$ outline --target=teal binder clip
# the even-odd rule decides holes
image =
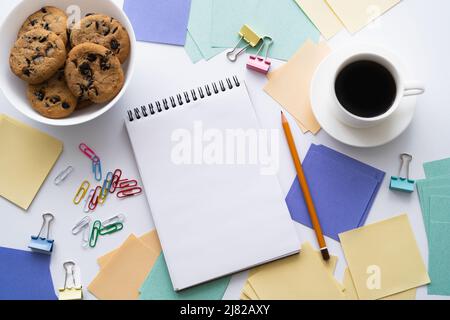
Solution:
[[[54,241],[49,239],[50,225],[54,218],[54,217],[51,213],[47,213],[42,216],[43,218],[43,223],[39,232],[37,236],[31,236],[31,240],[28,246],[32,251],[36,252],[50,255],[53,249]],[[46,226],[47,230],[47,234],[45,238],[41,236]]]
[[[409,167],[412,160],[412,156],[406,153],[400,154],[401,163],[398,176],[392,176],[390,183],[390,189],[393,190],[411,193],[414,191],[415,185],[415,180],[409,179]],[[405,167],[406,171],[406,177],[402,177],[402,171]]]

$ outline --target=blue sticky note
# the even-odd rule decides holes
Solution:
[[[450,262],[450,252],[448,249],[448,245],[450,242],[450,198],[448,197],[432,196],[430,200],[430,212],[429,235],[429,270],[431,281],[428,287],[428,294],[439,295],[450,295],[450,274],[449,270]]]
[[[370,201],[369,200],[368,208],[364,215],[361,217],[361,221],[359,222],[359,226],[365,225],[364,224],[377,195],[381,186],[385,176],[385,172],[374,167],[366,164],[360,161],[354,159],[344,154],[322,145],[317,145],[311,144],[311,150],[319,150],[324,153],[330,156],[330,157],[339,161],[344,165],[350,167],[374,178],[379,182],[374,193]]]
[[[50,256],[19,250],[0,247],[0,300],[56,300],[57,298],[55,294],[50,271]]]
[[[191,0],[125,0],[123,8],[131,22],[136,35],[136,40],[141,41],[178,45],[183,46],[185,43],[190,10]]]
[[[163,254],[161,254],[155,263],[152,269],[140,290],[140,299],[143,300],[221,300],[226,290],[230,280],[230,277],[226,277],[206,283],[178,292],[174,291],[167,267]]]
[[[325,147],[312,145],[303,162],[303,167],[323,232],[327,236],[339,241],[338,234],[359,227],[363,225],[380,186],[384,173],[377,169]],[[298,178],[296,178],[286,198],[287,205],[293,220],[312,228],[310,218],[299,183]]]

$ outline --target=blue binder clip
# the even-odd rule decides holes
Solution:
[[[410,179],[409,176],[409,167],[412,160],[412,156],[410,154],[404,153],[400,155],[401,163],[398,176],[392,176],[391,178],[390,185],[390,189],[393,190],[411,193],[414,191],[415,185],[415,180]],[[406,168],[406,177],[402,177],[401,175],[403,168]]]
[[[53,249],[54,241],[49,239],[50,225],[54,218],[54,217],[51,213],[47,213],[42,216],[43,218],[43,223],[39,232],[37,236],[31,236],[31,240],[28,246],[32,251],[36,252],[50,255]],[[47,237],[42,237],[41,235],[46,226],[47,228]]]

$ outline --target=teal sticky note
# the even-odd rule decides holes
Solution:
[[[421,180],[417,181],[417,186],[420,204],[421,206],[422,212],[425,228],[427,235],[429,235],[429,221],[430,213],[429,215],[430,201],[430,196],[444,196],[450,194],[450,177],[444,177],[442,178],[429,179]]]
[[[450,252],[448,249],[448,245],[450,242],[450,197],[442,197],[432,196],[430,200],[430,214],[429,237],[429,271],[431,282],[428,288],[428,294],[439,295],[450,295],[450,274],[449,270],[450,262]]]
[[[308,38],[317,43],[320,37],[320,32],[299,7],[294,0],[279,0],[275,1],[271,0],[229,0],[225,1],[219,0],[213,0],[212,15],[212,32],[211,37],[213,46],[230,48],[234,47],[240,38],[238,34],[241,27],[245,24],[249,25],[257,34],[261,36],[267,35],[273,38],[273,44],[270,49],[269,56],[281,60],[288,60]],[[255,53],[258,47],[246,51],[249,53]]]
[[[198,47],[204,59],[208,60],[225,50],[222,48],[216,48],[212,47],[211,40],[211,30],[212,18],[211,14],[212,10],[212,0],[192,0],[191,2],[190,17],[188,26],[188,30],[190,35],[195,43]]]
[[[446,158],[448,159],[444,159],[425,163],[423,165],[426,177],[429,178],[435,178],[437,177],[450,175],[450,158]]]
[[[231,277],[225,277],[178,292],[174,291],[166,263],[163,254],[161,254],[155,263],[152,269],[140,290],[140,300],[221,300],[227,288]]]
[[[193,63],[196,63],[204,58],[200,50],[195,42],[189,32],[187,32],[185,45],[184,48],[189,57]]]

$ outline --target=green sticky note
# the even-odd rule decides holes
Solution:
[[[429,220],[430,196],[441,196],[450,195],[450,177],[441,177],[443,178],[426,179],[417,181],[417,186],[420,204],[421,206],[422,212],[425,228],[427,235],[429,234]]]
[[[450,175],[450,158],[446,158],[448,159],[444,159],[431,162],[424,163],[423,165],[426,177],[429,178],[434,178],[442,176]]]
[[[162,253],[155,263],[152,269],[140,290],[140,299],[143,300],[221,300],[228,286],[231,277],[225,277],[178,292],[174,291],[167,267],[163,254]]]
[[[448,249],[448,245],[450,242],[450,197],[442,197],[432,196],[430,200],[429,251],[429,271],[431,282],[428,288],[428,294],[439,295],[450,295],[450,274],[449,270],[450,262],[450,252]]]
[[[212,0],[192,0],[191,5],[189,22],[188,26],[188,30],[192,39],[198,47],[204,59],[208,60],[225,50],[222,48],[216,48],[212,47],[211,40],[211,28],[212,20],[211,22]]]
[[[212,0],[212,32],[211,37],[213,46],[230,48],[234,47],[240,38],[238,33],[241,27],[245,24],[249,25],[260,37],[267,35],[273,39],[273,44],[270,49],[269,54],[270,57],[282,60],[288,60],[308,38],[317,43],[320,37],[320,32],[299,7],[294,0],[279,0],[275,1],[271,0],[229,0],[225,1],[219,0]],[[248,49],[247,53],[255,53],[259,47]],[[241,47],[246,43],[241,42]],[[265,56],[265,50],[261,55]]]
[[[184,48],[192,62],[196,63],[204,58],[200,50],[195,42],[189,32],[187,32],[185,45]]]

